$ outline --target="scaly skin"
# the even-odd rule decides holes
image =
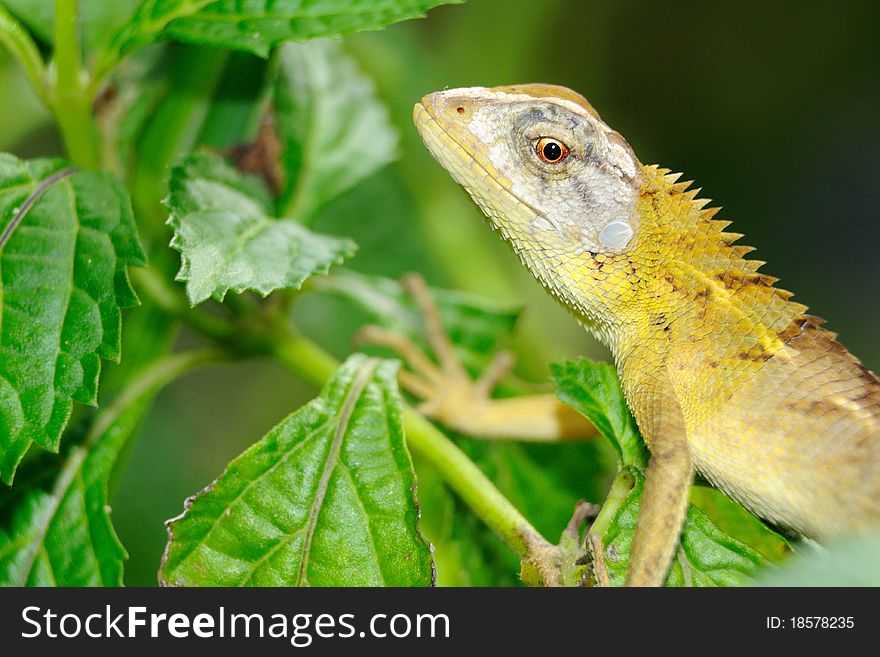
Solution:
[[[740,235],[723,230],[729,223],[712,219],[716,212],[667,170],[641,164],[623,138],[607,126],[584,98],[566,88],[537,84],[511,87],[456,89],[428,95],[414,108],[414,122],[433,156],[467,190],[536,278],[592,332],[611,348],[629,405],[652,453],[627,582],[636,585],[662,584],[679,538],[694,469],[760,516],[818,539],[856,532],[880,524],[880,382],[786,291],[773,286],[776,279],[757,272],[762,262],[743,258],[752,248],[735,244]],[[541,158],[542,138],[554,139],[568,154],[555,164]]]

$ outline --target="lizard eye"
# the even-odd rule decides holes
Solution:
[[[541,137],[536,144],[536,153],[543,162],[550,164],[557,164],[566,158],[569,152],[568,146],[557,140],[549,137]]]

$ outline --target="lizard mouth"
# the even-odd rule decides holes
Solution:
[[[536,217],[544,217],[544,213],[539,211],[512,191],[512,183],[497,171],[485,155],[481,153],[482,147],[460,122],[460,113],[456,110],[467,106],[462,102],[449,102],[449,97],[440,99],[440,95],[449,92],[439,92],[426,96],[413,107],[413,121],[424,143],[433,157],[451,176],[457,183],[464,187],[495,226],[503,228],[498,216],[504,216],[506,208],[513,215],[524,212],[528,214],[530,222]],[[450,107],[455,107],[453,116],[448,119]]]

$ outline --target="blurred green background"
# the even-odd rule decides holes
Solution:
[[[880,204],[880,41],[876,36],[880,7],[876,2],[658,2],[563,0],[476,0],[431,11],[429,18],[346,39],[347,45],[374,79],[402,135],[399,160],[329,208],[317,225],[320,230],[353,236],[362,247],[352,266],[362,271],[392,276],[414,269],[434,283],[527,304],[515,344],[521,375],[538,382],[547,380],[547,362],[581,354],[604,359],[606,353],[545,295],[516,259],[485,226],[478,210],[426,153],[409,121],[412,104],[424,93],[447,87],[545,81],[569,86],[587,96],[609,124],[629,140],[642,161],[661,164],[695,179],[749,245],[760,247],[756,256],[769,262],[764,271],[782,278],[781,285],[794,291],[872,369],[880,368],[880,348],[875,339],[880,323],[880,282],[876,244],[880,236],[877,209]],[[162,393],[132,450],[114,499],[114,523],[132,555],[125,570],[127,584],[154,585],[165,536],[163,521],[181,512],[183,500],[211,481],[231,459],[315,393],[272,363],[252,363],[211,368],[181,381]],[[19,73],[0,52],[0,149],[27,156],[61,153],[59,139]],[[351,350],[351,336],[361,320],[339,302],[312,294],[297,305],[296,318],[302,328],[340,356]]]

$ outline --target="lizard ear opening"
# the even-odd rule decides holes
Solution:
[[[622,249],[628,245],[634,234],[632,227],[628,223],[621,221],[614,221],[605,226],[600,233],[599,238],[603,245],[610,249],[617,250]]]

